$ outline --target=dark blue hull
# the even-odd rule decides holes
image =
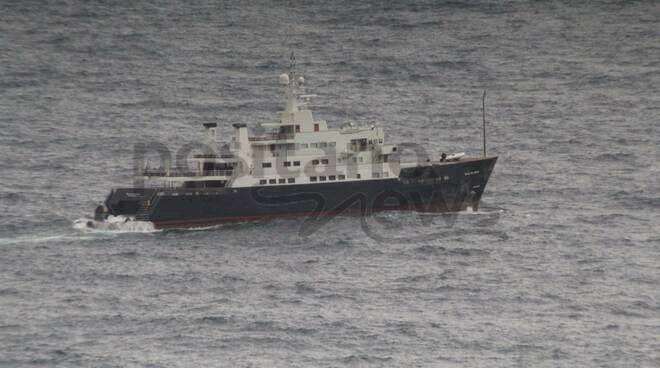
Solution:
[[[152,189],[125,188],[113,190],[106,202],[109,214],[133,216],[138,220],[151,221],[157,228],[180,227],[199,227],[225,223],[277,218],[313,216],[348,213],[365,213],[388,210],[410,210],[428,212],[441,212],[460,211],[470,207],[476,210],[497,158],[481,158],[402,169],[399,177],[358,181],[342,181],[295,185],[277,185],[240,188],[181,189]]]

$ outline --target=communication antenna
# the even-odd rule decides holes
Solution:
[[[295,58],[294,51],[291,51],[290,58],[290,69],[292,76],[295,74],[295,70],[296,62]]]
[[[486,125],[485,106],[486,90],[483,91],[482,100],[482,108],[483,128],[483,156],[486,157]]]

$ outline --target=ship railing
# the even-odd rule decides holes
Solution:
[[[179,170],[148,169],[143,170],[143,176],[152,177],[189,177],[212,176],[221,176],[228,177],[233,175],[233,170],[211,170],[201,171]]]
[[[219,154],[221,155],[213,154],[197,154],[193,155],[193,158],[202,158],[215,159],[219,158],[224,159],[228,159],[235,158],[235,155],[233,154]]]
[[[352,144],[350,145],[349,146],[349,151],[356,152],[361,152],[369,150],[369,146],[367,145],[356,145]]]
[[[292,139],[294,138],[294,134],[288,133],[269,133],[271,134],[266,134],[258,136],[255,136],[249,137],[249,141],[258,141],[275,140]]]

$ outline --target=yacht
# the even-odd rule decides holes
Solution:
[[[292,61],[289,71],[278,76],[286,98],[286,105],[273,122],[260,124],[260,134],[251,134],[245,122],[233,122],[233,136],[228,143],[217,138],[217,123],[203,123],[203,153],[192,155],[186,168],[172,167],[169,158],[163,159],[158,168],[151,168],[152,164],[141,166],[136,174],[136,186],[112,189],[105,202],[94,210],[95,223],[107,221],[110,216],[122,216],[128,221],[150,221],[155,228],[178,228],[203,227],[226,223],[279,218],[357,213],[362,215],[385,210],[435,212],[463,211],[469,208],[476,210],[498,157],[482,155],[471,157],[463,153],[443,154],[439,159],[422,162],[402,162],[399,147],[386,139],[383,127],[379,124],[358,125],[347,123],[335,129],[330,128],[326,121],[316,118],[310,108],[310,101],[316,96],[304,93],[305,78],[294,71],[296,63]]]

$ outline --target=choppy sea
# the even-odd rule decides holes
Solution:
[[[369,2],[41,1],[3,0],[0,4],[0,367],[370,367],[660,367],[660,1],[487,1]],[[347,121],[383,124],[390,143],[414,144],[435,158],[442,152],[481,153],[481,92],[487,90],[488,150],[499,157],[479,211],[452,215],[424,215],[394,212],[367,218],[339,216],[310,230],[302,220],[279,220],[194,230],[155,231],[145,224],[92,231],[81,225],[113,187],[131,185],[134,145],[159,141],[174,151],[200,137],[202,123],[218,122],[221,135],[229,139],[232,123],[273,122],[284,101],[276,78],[287,69],[292,49],[310,92],[319,95],[312,108],[334,128]]]

